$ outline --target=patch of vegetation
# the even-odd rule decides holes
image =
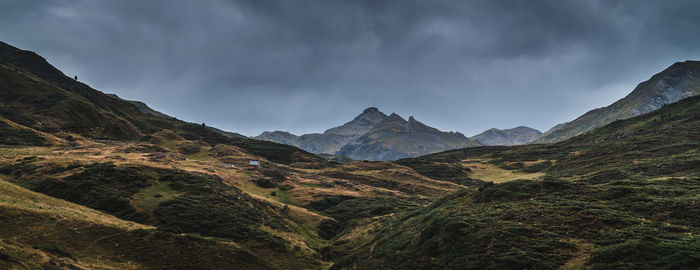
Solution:
[[[315,201],[310,202],[308,207],[330,217],[334,218],[334,220],[326,220],[320,223],[317,228],[320,237],[327,239],[331,239],[343,230],[353,224],[353,221],[366,218],[380,216],[412,210],[416,209],[422,206],[426,201],[420,199],[410,200],[398,198],[382,197],[355,197],[342,195],[340,196],[331,196]]]
[[[36,166],[32,163],[37,159],[27,159],[14,164],[15,172],[20,171],[21,175],[25,175],[19,183],[28,187],[35,191],[100,210],[124,219],[157,226],[161,229],[173,232],[193,233],[236,240],[253,239],[279,251],[287,248],[286,241],[263,229],[262,226],[281,231],[288,231],[285,221],[276,208],[266,203],[254,199],[236,188],[225,185],[218,177],[202,174],[189,173],[184,171],[143,166],[117,166],[111,163],[95,163],[84,166],[83,170],[63,178],[32,178],[31,174]]]
[[[125,169],[117,168],[113,163],[96,163],[85,166],[83,171],[69,176],[63,179],[48,178],[23,184],[28,186],[33,190],[54,197],[59,198],[113,214],[124,219],[140,222],[147,222],[149,217],[137,211],[130,202],[131,197],[142,189],[151,186],[152,178],[143,171],[136,168]]]
[[[286,180],[287,172],[284,170],[274,167],[262,167],[258,169],[263,176],[271,178],[273,180],[278,182],[282,182]]]
[[[253,239],[265,243],[279,251],[284,252],[288,245],[286,241],[261,229],[259,225],[264,225],[274,229],[286,230],[285,224],[278,218],[258,208],[251,207],[250,204],[259,205],[260,208],[264,209],[261,203],[250,198],[243,194],[220,196],[194,195],[182,196],[160,204],[154,212],[162,230],[177,232],[195,232],[205,236],[211,236],[232,239],[238,241],[251,240]]]
[[[140,190],[140,191],[132,196],[133,200],[133,204],[137,209],[148,212],[151,212],[157,208],[160,203],[173,199],[181,195],[178,191],[170,188],[170,182],[154,182],[151,186]]]
[[[292,198],[291,194],[282,186],[280,186],[276,192],[276,194],[278,201],[284,204],[287,204],[296,206],[300,206],[300,204]]]
[[[176,144],[179,153],[186,155],[190,155],[198,153],[202,150],[202,145],[194,141],[182,141]]]
[[[396,162],[398,164],[410,167],[420,174],[435,179],[447,181],[466,186],[480,186],[484,182],[477,179],[473,179],[469,177],[471,171],[470,169],[459,164],[445,163],[427,162],[416,159],[403,159]]]
[[[42,146],[49,145],[49,141],[43,136],[31,130],[18,128],[10,125],[4,121],[0,120],[0,145],[23,145]]]
[[[264,188],[272,188],[277,187],[277,183],[276,183],[270,179],[266,178],[258,178],[252,181],[257,186]]]

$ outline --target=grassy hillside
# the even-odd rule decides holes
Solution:
[[[700,180],[669,179],[665,180],[615,180],[598,184],[583,181],[575,182],[556,180],[526,181],[522,180],[485,187],[476,192],[461,191],[446,197],[425,208],[398,216],[379,227],[375,238],[360,250],[339,260],[335,268],[370,269],[577,269],[583,268],[600,269],[697,269],[700,265],[700,223],[697,202],[700,198]]]
[[[0,174],[7,175],[8,179],[31,190],[79,204],[114,215],[122,219],[155,226],[160,230],[176,234],[185,233],[218,238],[239,243],[256,253],[277,255],[266,258],[271,265],[297,268],[301,265],[312,265],[317,264],[311,257],[305,258],[303,249],[296,255],[286,256],[287,252],[296,247],[292,244],[298,236],[285,237],[282,235],[295,235],[298,225],[283,213],[280,207],[253,198],[235,187],[224,184],[220,178],[211,175],[164,168],[131,165],[117,166],[112,163],[93,163],[87,164],[71,163],[65,164],[55,160],[33,157],[27,157],[0,167]]]
[[[274,268],[293,269],[324,268],[330,265],[329,260],[350,252],[344,246],[335,244],[336,239],[347,244],[362,240],[344,232],[364,231],[371,220],[427,205],[437,196],[445,195],[462,187],[451,183],[433,180],[419,175],[409,168],[386,162],[357,162],[339,166],[301,169],[274,163],[263,158],[251,155],[241,148],[224,144],[212,146],[189,141],[173,132],[159,131],[153,135],[152,141],[157,144],[142,142],[91,142],[87,139],[75,137],[81,145],[76,147],[54,146],[0,146],[0,177],[31,190],[85,206],[114,216],[120,220],[137,222],[141,226],[153,226],[158,232],[176,236],[184,233],[190,237],[204,237],[218,243],[232,243]],[[248,160],[261,160],[261,167],[248,167]],[[74,243],[66,243],[61,250],[75,250]],[[24,255],[15,255],[16,261],[26,260],[31,252]],[[181,145],[198,146],[194,153]],[[9,239],[18,231],[13,231],[0,239]],[[218,261],[203,258],[203,263],[213,264]],[[50,221],[40,220],[37,225]]]
[[[464,190],[454,193],[418,210],[405,212],[385,221],[376,230],[376,235],[361,248],[339,260],[335,267],[359,269],[393,268],[412,269],[441,268],[464,269],[580,269],[697,269],[700,265],[700,212],[697,203],[700,198],[700,97],[693,97],[664,107],[651,113],[612,123],[605,127],[556,144],[507,147],[482,147],[449,151],[417,158],[397,161],[424,175],[440,179],[483,179],[507,171],[524,177],[539,173],[535,180],[513,180],[499,184],[486,182],[477,190]],[[490,166],[491,174],[480,170]],[[469,167],[476,162],[481,168]]]
[[[4,181],[0,180],[0,227],[0,268],[7,269],[165,269],[181,268],[198,269],[242,267],[249,269],[275,269],[271,265],[235,243],[188,235],[178,235],[156,230],[152,227],[122,220],[92,209],[30,191]]]
[[[700,265],[700,218],[697,203],[700,197],[700,97],[693,97],[664,107],[652,113],[621,121],[557,144],[508,147],[482,147],[449,151],[417,158],[397,161],[422,174],[439,179],[461,179],[484,178],[493,176],[470,166],[477,160],[481,167],[490,166],[493,174],[499,170],[526,175],[540,172],[536,180],[516,180],[499,184],[485,183],[476,191],[466,189],[445,197],[427,207],[394,217],[379,227],[375,237],[361,248],[339,260],[335,268],[371,269],[382,268],[421,269],[432,268],[471,269],[580,269],[697,269]]]
[[[143,112],[133,103],[114,96],[105,94],[66,76],[34,52],[20,50],[0,41],[0,116],[21,125],[44,132],[53,133],[64,131],[75,133],[89,138],[115,140],[137,140],[163,129],[173,130],[187,139],[204,141],[210,144],[228,144],[238,146],[252,153],[278,163],[289,164],[296,162],[312,161],[323,162],[321,158],[297,148],[280,144],[242,138],[232,138],[200,125]],[[0,134],[0,140],[18,142],[19,134]],[[38,142],[30,141],[30,145]]]
[[[696,95],[700,94],[700,61],[686,61],[675,63],[665,70],[653,76],[648,80],[639,84],[632,92],[625,97],[608,106],[592,110],[572,121],[557,126],[536,139],[534,143],[547,143],[558,142],[604,126],[617,120],[626,119],[653,111],[665,105]]]

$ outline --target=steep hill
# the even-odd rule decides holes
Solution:
[[[470,138],[477,140],[484,145],[519,145],[528,143],[538,138],[542,133],[538,130],[523,126],[510,129],[498,129],[492,128]]]
[[[68,77],[52,66],[43,58],[33,52],[21,50],[0,41],[0,117],[35,130],[51,133],[69,132],[96,139],[119,140],[137,140],[147,138],[151,134],[163,129],[173,130],[188,139],[201,140],[213,145],[223,143],[238,146],[254,154],[265,157],[273,161],[288,164],[295,162],[312,160],[321,161],[321,158],[296,148],[280,144],[242,138],[232,138],[206,128],[198,124],[189,123],[147,111],[147,106],[140,108],[132,101],[128,101],[100,92],[80,82]]]
[[[648,80],[640,84],[628,95],[609,106],[592,110],[572,121],[536,139],[533,143],[548,143],[561,141],[603,126],[616,120],[625,119],[653,111],[663,106],[695,95],[700,94],[700,61],[686,61],[675,63],[665,70],[653,76]]]
[[[352,142],[346,145],[338,151],[339,155],[347,156],[353,159],[372,160],[393,160],[401,158],[418,156],[450,149],[477,146],[481,144],[476,141],[468,138],[457,132],[443,132],[428,126],[416,120],[412,117],[407,121],[398,115],[394,113],[388,117],[375,125],[372,129]]]

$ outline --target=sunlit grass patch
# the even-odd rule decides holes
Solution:
[[[46,213],[62,217],[76,220],[102,224],[125,229],[151,228],[153,227],[122,220],[115,217],[90,208],[54,198],[22,188],[6,181],[0,175],[0,207],[5,207],[31,211],[41,213]]]
[[[212,148],[210,147],[202,147],[200,151],[196,153],[188,155],[185,156],[189,159],[190,159],[202,161],[208,161],[212,159],[210,155],[209,154],[209,150]]]
[[[133,195],[133,203],[136,208],[144,211],[151,212],[162,202],[170,200],[180,196],[179,192],[169,187],[170,182],[156,182],[151,186],[143,189],[137,193]]]
[[[520,179],[537,179],[545,175],[543,172],[527,173],[514,170],[508,170],[501,168],[496,165],[487,162],[487,160],[481,159],[468,159],[462,161],[462,166],[468,168],[472,171],[469,176],[472,178],[478,179],[489,182],[500,183]]]

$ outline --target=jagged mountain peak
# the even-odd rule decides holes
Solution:
[[[399,119],[405,121],[406,121],[405,119],[396,113],[394,112],[393,112],[387,117],[389,118],[399,120]]]
[[[323,134],[331,134],[347,136],[351,136],[360,135],[368,131],[376,124],[388,117],[375,107],[369,107],[351,121],[344,124],[338,127],[336,127],[326,130]]]
[[[362,113],[363,114],[378,113],[380,112],[378,108],[374,107],[369,107],[365,109]]]
[[[406,120],[398,114],[393,112],[383,121],[394,121],[407,122],[407,120]]]
[[[337,153],[354,159],[373,160],[393,160],[401,158],[410,157],[452,149],[476,146],[481,145],[477,141],[470,139],[457,132],[444,132],[424,124],[415,119],[412,115],[406,120],[396,113],[393,113],[385,119],[377,124],[369,131],[352,142],[342,147]]]

